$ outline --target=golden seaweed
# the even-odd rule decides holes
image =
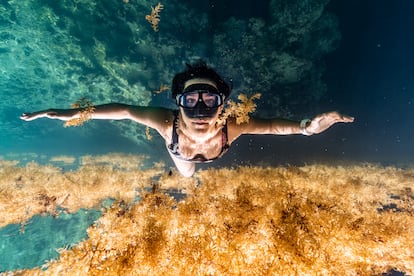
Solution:
[[[145,132],[147,140],[150,141],[152,140],[152,136],[150,132],[150,127],[147,126],[146,128],[146,132]]]
[[[161,84],[159,89],[154,91],[154,93],[159,94],[161,93],[169,90],[169,85],[165,84]]]
[[[249,114],[254,112],[256,109],[256,105],[253,100],[259,99],[262,96],[259,92],[249,97],[242,93],[237,97],[240,102],[236,102],[229,100],[227,106],[222,113],[219,118],[217,122],[218,125],[224,125],[227,119],[231,117],[236,119],[236,123],[239,124],[248,123],[250,118]]]
[[[414,260],[412,252],[414,245],[414,222],[413,169],[404,169],[366,164],[341,166],[309,165],[301,167],[244,167],[201,170],[192,179],[159,171],[126,170],[91,164],[72,172],[63,172],[53,167],[30,164],[26,167],[18,167],[12,163],[0,162],[0,216],[3,226],[12,222],[8,218],[26,218],[35,211],[54,213],[57,206],[71,212],[79,208],[90,208],[108,197],[117,198],[114,203],[88,231],[88,238],[73,247],[59,250],[60,257],[45,264],[44,270],[37,268],[25,271],[26,273],[48,275],[83,274],[100,275],[103,271],[108,275],[313,275],[380,275],[394,269],[410,275],[414,274]],[[175,201],[168,193],[172,187],[187,190],[185,199]],[[161,175],[156,189],[152,189],[156,174]],[[96,159],[109,160],[115,159],[109,156]],[[132,156],[126,156],[127,168]],[[142,199],[137,202],[133,200],[137,195]],[[117,165],[123,158],[117,158]]]
[[[76,109],[80,109],[77,115],[77,117],[69,120],[64,123],[64,127],[80,126],[81,125],[90,119],[92,114],[95,110],[95,108],[93,104],[90,100],[85,97],[81,98],[71,105],[71,108]]]
[[[151,25],[153,30],[156,32],[158,32],[158,25],[160,21],[160,16],[159,14],[164,7],[160,2],[154,7],[151,7],[151,13],[150,15],[146,15],[145,18]]]

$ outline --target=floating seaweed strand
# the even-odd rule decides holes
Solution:
[[[93,104],[90,100],[85,97],[83,97],[71,105],[72,108],[76,108],[80,109],[79,114],[78,112],[79,117],[75,118],[69,120],[64,123],[64,127],[77,126],[79,126],[90,119],[92,114],[95,110],[95,108]]]
[[[254,112],[256,109],[256,105],[254,100],[261,98],[261,93],[257,93],[249,97],[242,93],[238,97],[239,102],[229,101],[227,106],[222,113],[217,121],[217,125],[224,125],[226,121],[230,116],[236,119],[236,123],[238,124],[248,123],[250,118],[249,114]]]
[[[155,7],[151,7],[151,13],[150,15],[146,15],[145,18],[147,21],[151,23],[152,29],[156,32],[158,32],[158,26],[160,19],[159,12],[165,7],[159,2]]]

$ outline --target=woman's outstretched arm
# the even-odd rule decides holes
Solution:
[[[339,113],[335,111],[323,113],[316,116],[311,120],[303,120],[300,122],[283,119],[259,119],[251,118],[249,122],[245,124],[237,125],[234,123],[229,125],[229,140],[233,141],[243,134],[268,134],[281,135],[302,134],[307,136],[323,132],[336,123],[350,123],[354,121],[353,117]]]
[[[38,111],[30,113],[23,113],[20,118],[26,121],[31,121],[36,119],[43,118],[55,119],[65,121],[71,120],[80,117],[80,111],[85,110],[82,108],[74,108],[72,109],[50,109]],[[113,103],[94,106],[94,111],[90,115],[90,119],[109,119],[113,120],[128,119],[128,111],[131,107],[127,105],[123,104]]]
[[[145,107],[129,105],[118,103],[110,103],[101,105],[93,106],[93,110],[88,115],[88,119],[119,120],[128,119],[158,130],[162,135],[165,133],[165,129],[169,126],[173,115],[172,111],[168,109],[156,107]],[[85,110],[84,108],[76,108],[72,109],[50,109],[28,113],[23,113],[20,118],[26,121],[30,121],[41,118],[57,119],[58,120],[67,121],[79,118],[81,116],[81,112]]]

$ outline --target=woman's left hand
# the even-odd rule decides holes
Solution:
[[[305,129],[309,134],[317,134],[322,132],[326,130],[334,124],[337,123],[350,123],[354,121],[354,117],[348,116],[335,111],[331,112],[320,114],[314,117],[309,124]]]

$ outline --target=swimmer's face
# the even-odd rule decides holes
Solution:
[[[185,125],[195,130],[206,130],[210,129],[215,126],[218,119],[223,109],[223,106],[219,106],[221,107],[218,107],[216,113],[211,117],[197,117],[195,118],[187,116],[185,111],[181,106],[180,109],[181,113],[183,121],[184,121]]]
[[[187,81],[184,86],[184,91],[190,89],[189,91],[179,96],[179,103],[181,114],[185,124],[189,127],[196,130],[207,130],[216,124],[219,115],[223,109],[223,103],[224,99],[222,95],[218,94],[217,86],[214,82],[208,79],[196,78]],[[194,87],[207,87],[207,90],[191,90]]]

